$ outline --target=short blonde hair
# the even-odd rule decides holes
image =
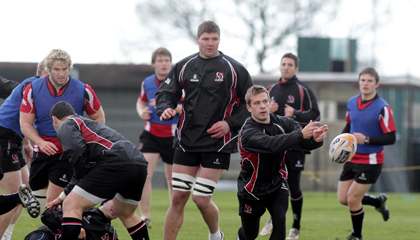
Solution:
[[[46,66],[48,71],[50,72],[54,61],[58,61],[63,64],[70,68],[68,69],[71,70],[73,69],[73,64],[70,56],[65,50],[59,49],[52,49],[46,58]]]
[[[265,92],[269,98],[270,96],[268,90],[264,87],[260,85],[254,85],[248,89],[246,94],[245,97],[245,101],[247,105],[251,105],[251,96],[254,96],[260,93]]]

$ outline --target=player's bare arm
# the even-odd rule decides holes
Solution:
[[[105,124],[105,114],[103,110],[102,105],[97,112],[91,115],[88,116],[93,120],[94,120],[103,124]]]
[[[53,143],[46,141],[41,138],[36,130],[33,125],[35,120],[35,114],[20,112],[20,124],[22,133],[31,141],[37,145],[38,145],[41,151],[48,155],[54,155],[58,150],[58,148]]]
[[[28,162],[30,163],[32,161],[33,157],[33,148],[29,139],[25,137],[22,139],[23,149],[26,157],[26,161],[28,164]]]
[[[225,135],[230,132],[230,128],[227,122],[225,121],[220,121],[214,124],[213,124],[211,128],[207,130],[208,134],[214,134],[210,136],[213,138],[220,138],[224,136]]]
[[[150,114],[153,112],[149,110],[148,103],[144,101],[142,101],[139,97],[136,106],[136,107],[139,117],[145,120],[147,120],[151,118]]]

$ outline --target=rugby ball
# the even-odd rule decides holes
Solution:
[[[331,143],[329,147],[329,156],[332,162],[342,164],[352,159],[352,158],[355,154],[357,149],[357,141],[354,135],[348,133],[344,133],[335,137]]]

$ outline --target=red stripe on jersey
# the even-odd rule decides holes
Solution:
[[[44,140],[53,143],[58,149],[58,150],[55,155],[63,153],[64,151],[60,142],[59,142],[57,137],[50,137],[40,134],[38,135]],[[34,151],[37,152],[47,154],[41,150],[38,145],[34,144]]]
[[[351,158],[350,162],[358,164],[383,164],[384,162],[384,150],[381,150],[381,151],[377,153],[365,154],[356,153],[352,159]]]
[[[92,86],[90,86],[86,84],[85,87],[85,93],[87,93],[87,98],[85,98],[85,104],[84,109],[87,115],[89,115],[89,116],[94,114],[100,109],[101,105],[100,101],[98,100],[97,96],[91,87]]]
[[[231,98],[229,103],[225,111],[223,120],[225,120],[229,117],[231,116],[233,110],[233,106],[236,104],[238,107],[240,103],[240,100],[236,94],[236,90],[235,92],[237,81],[237,75],[234,68],[233,67],[229,61],[227,61],[224,57],[224,59],[229,65],[231,69],[232,75],[232,84],[230,87],[230,92]],[[225,144],[229,142],[231,139],[231,132],[227,133],[229,134],[224,135],[224,142]]]
[[[384,113],[383,117],[381,114],[379,117],[379,121],[381,128],[384,133],[388,133],[391,132],[396,131],[396,128],[393,116],[393,113],[390,107],[389,106],[385,106],[384,109]]]
[[[145,130],[149,132],[155,136],[160,137],[173,137],[176,124],[172,124],[166,125],[164,124],[152,123],[148,121],[146,121],[144,127]]]
[[[144,82],[143,80],[141,87],[141,91],[139,97],[141,101],[148,103],[148,100],[146,92],[144,89]]]
[[[249,152],[245,150],[242,148],[241,139],[239,139],[239,146],[241,154],[241,161],[240,163],[242,168],[244,161],[249,161],[254,169],[252,176],[249,182],[245,187],[246,191],[252,194],[252,192],[255,186],[255,182],[257,181],[257,178],[259,166],[259,154],[257,153]]]
[[[301,111],[305,111],[303,104],[304,100],[304,93],[303,89],[301,85],[298,85],[299,90],[300,94],[300,106],[301,104],[300,109]]]
[[[35,105],[34,101],[33,96],[32,84],[28,84],[28,85],[25,90],[23,95],[22,102],[20,107],[20,111],[25,113],[34,114],[36,113]]]
[[[87,144],[88,143],[97,143],[109,149],[113,146],[113,143],[110,141],[98,135],[87,127],[83,120],[77,118],[73,118],[78,124],[80,128],[80,130]]]

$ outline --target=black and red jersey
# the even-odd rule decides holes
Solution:
[[[74,168],[74,179],[81,179],[91,168],[96,162],[101,161],[105,165],[109,166],[128,165],[140,165],[147,166],[148,164],[143,155],[136,146],[119,133],[103,124],[87,118],[78,115],[74,115],[67,119],[63,123],[58,129],[57,136],[70,162]],[[71,190],[75,183],[72,179],[65,191],[67,194]]]
[[[241,170],[238,179],[238,193],[241,197],[252,200],[260,200],[268,196],[280,188],[284,188],[286,195],[288,191],[286,179],[288,174],[284,157],[287,150],[299,146],[305,149],[310,150],[323,146],[323,142],[318,143],[313,138],[303,139],[301,128],[298,122],[290,118],[272,114],[271,112],[270,117],[271,120],[269,124],[258,123],[250,117],[245,122],[241,130],[239,138],[239,144],[241,156]]]
[[[156,94],[157,112],[159,116],[168,108],[175,108],[183,95],[183,90],[185,94],[182,104],[183,108],[179,118],[176,135],[174,139],[174,144],[180,147],[187,152],[220,152],[231,153],[237,151],[237,137],[238,131],[249,114],[246,108],[245,97],[246,92],[253,84],[252,79],[245,67],[235,60],[227,56],[220,52],[219,56],[207,59],[200,57],[198,53],[192,55],[175,64],[168,76],[163,82]],[[211,138],[211,135],[206,131],[214,124],[223,120],[227,122],[230,128],[230,132],[221,138]]]

